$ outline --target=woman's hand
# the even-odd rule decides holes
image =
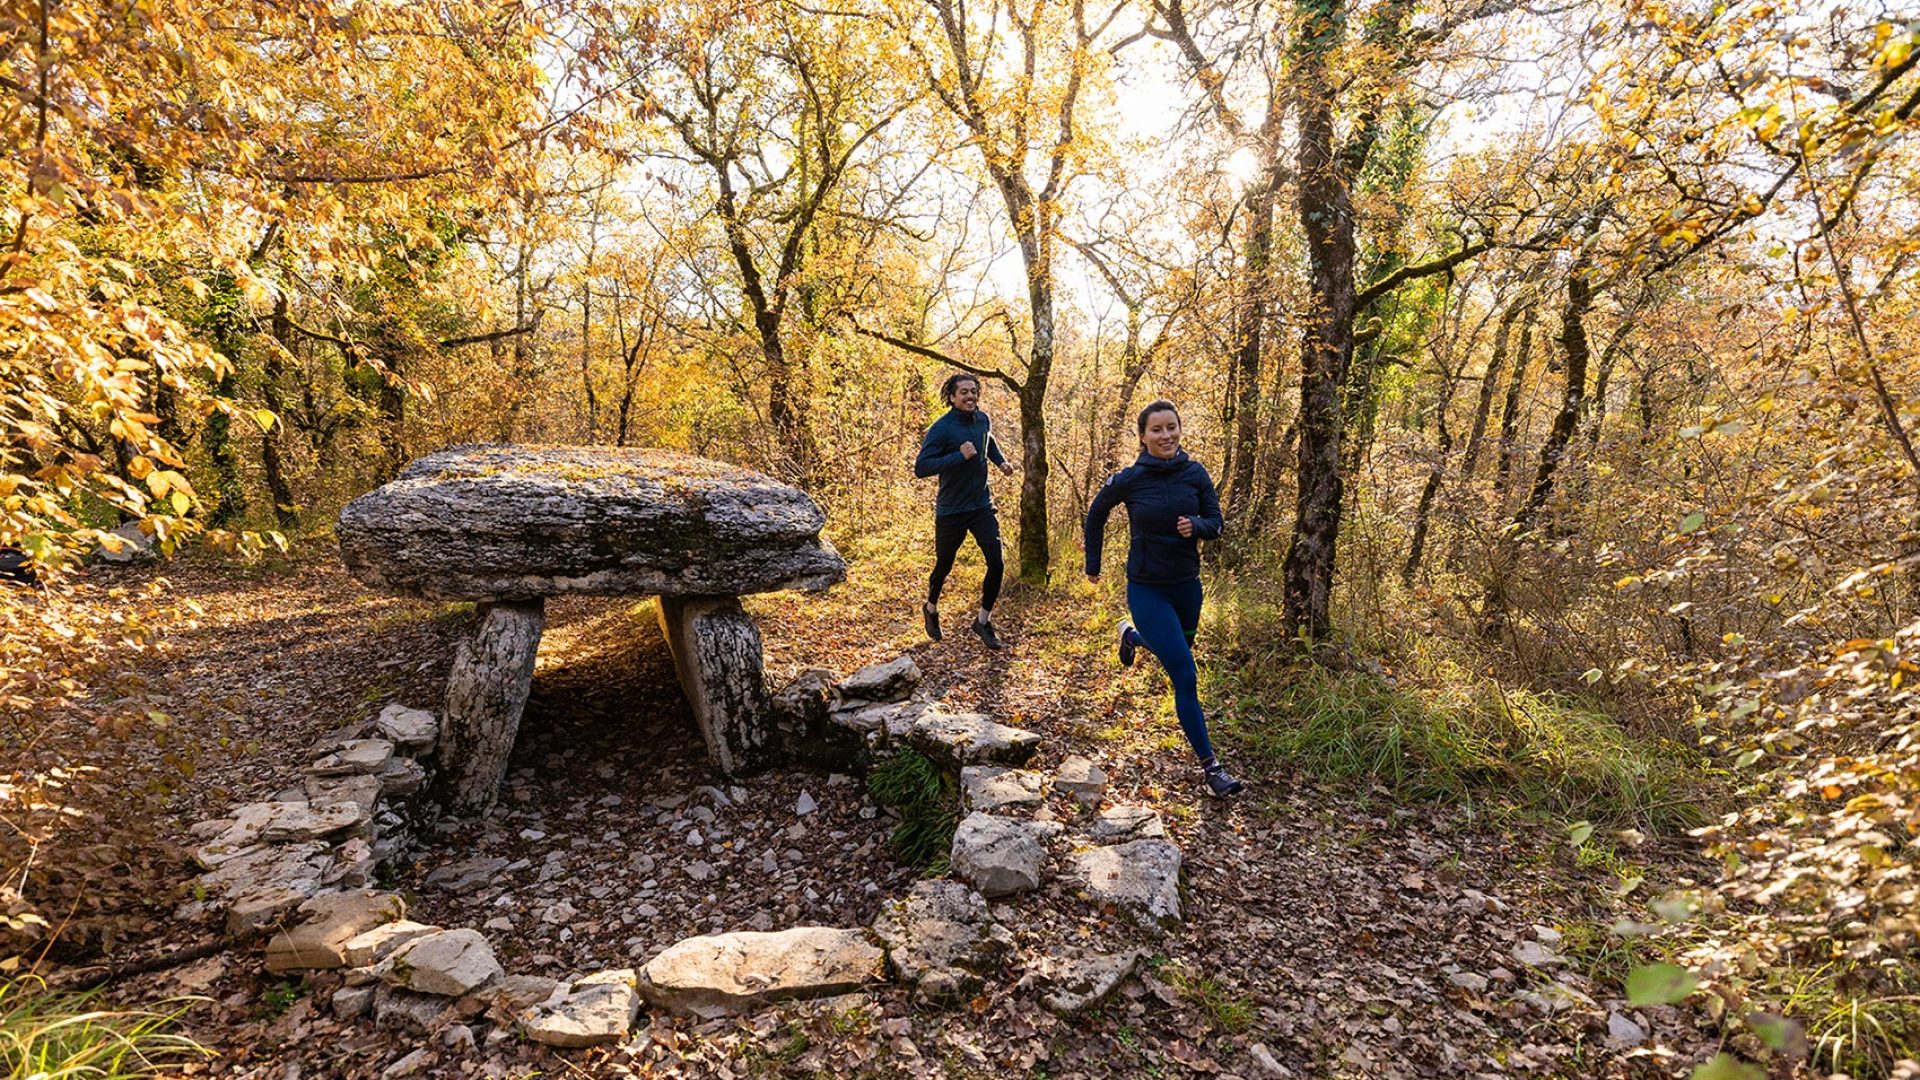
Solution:
[[[1182,516],[1177,519],[1176,525],[1176,529],[1179,535],[1184,538],[1191,538],[1194,533],[1194,525],[1192,519],[1186,516]]]

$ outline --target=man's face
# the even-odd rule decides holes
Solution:
[[[955,407],[965,412],[972,412],[978,409],[980,394],[980,386],[977,382],[966,380],[957,384],[953,392],[953,403]]]

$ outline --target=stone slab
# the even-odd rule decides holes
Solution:
[[[748,1012],[774,1001],[832,996],[856,990],[880,979],[885,955],[861,930],[813,926],[770,932],[745,931],[688,938],[668,947],[639,970],[639,990],[650,1004],[673,1013],[711,1019]]]

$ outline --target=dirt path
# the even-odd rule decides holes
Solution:
[[[1186,856],[1186,926],[1162,940],[1143,939],[1095,914],[1057,876],[1041,893],[998,908],[1022,949],[1000,984],[956,1012],[926,1012],[888,988],[850,1012],[791,1007],[736,1021],[643,1020],[633,1039],[614,1049],[560,1054],[498,1033],[473,1048],[439,1047],[430,1075],[1007,1075],[1449,1076],[1655,1074],[1665,1051],[1607,1049],[1610,984],[1578,973],[1604,967],[1607,876],[1571,867],[1550,830],[1476,821],[1455,807],[1394,807],[1376,792],[1325,790],[1280,767],[1241,760],[1252,791],[1229,803],[1202,798],[1151,666],[1121,674],[1105,656],[1104,615],[1060,594],[1013,594],[1001,610],[1009,653],[991,657],[963,634],[933,645],[918,636],[916,570],[856,559],[849,583],[825,598],[776,597],[756,602],[776,681],[810,664],[841,671],[911,650],[935,694],[1045,735],[1038,768],[1086,753],[1114,777],[1109,798],[1157,807]],[[555,975],[637,963],[687,934],[810,923],[861,926],[917,875],[889,857],[886,824],[857,779],[792,768],[729,784],[711,778],[648,604],[569,600],[555,605],[501,807],[484,821],[443,824],[396,882],[420,921],[486,927],[509,969]],[[101,829],[42,821],[36,865],[63,869],[33,885],[81,896],[71,937],[51,957],[77,963],[148,958],[214,936],[167,915],[186,896],[191,869],[164,841],[235,800],[259,798],[294,783],[314,739],[393,700],[435,709],[449,654],[470,608],[376,598],[348,580],[324,550],[241,573],[209,565],[171,568],[176,598],[205,612],[145,674],[167,688],[174,723],[161,747],[77,730],[39,744],[24,769],[111,750],[118,781],[71,788],[65,820],[107,826],[112,852],[99,852]],[[338,1024],[324,1013],[326,976],[304,983],[267,979],[255,954],[238,951],[114,984],[116,997],[192,992],[213,999],[190,1015],[193,1030],[219,1052],[212,1074],[261,1077],[371,1076],[421,1043],[418,1037]],[[1022,963],[1069,945],[1137,943],[1152,951],[1152,972],[1094,1015],[1062,1022],[1017,985]],[[1516,944],[1554,937],[1571,964],[1531,970],[1513,957]],[[1663,1038],[1681,1035],[1678,1017],[1619,1009]],[[803,791],[818,809],[796,813]]]

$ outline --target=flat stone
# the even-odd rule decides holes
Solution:
[[[281,803],[277,801],[246,804],[234,807],[227,818],[199,822],[190,828],[190,833],[204,841],[193,849],[194,860],[202,869],[212,870],[228,860],[259,843],[263,831],[281,812]]]
[[[539,975],[519,974],[504,976],[487,985],[480,993],[487,1001],[501,1005],[509,1012],[516,1012],[564,996],[566,985],[559,980]]]
[[[673,1013],[711,1019],[744,1013],[774,1001],[832,996],[856,990],[880,979],[885,954],[861,930],[820,927],[798,927],[776,932],[745,931],[689,938],[668,947],[645,965],[637,975],[640,992],[650,1004]]]
[[[430,885],[440,886],[454,893],[463,894],[473,892],[497,881],[511,862],[503,857],[475,857],[437,867],[427,875],[426,881]]]
[[[1607,1041],[1610,1046],[1617,1049],[1623,1049],[1636,1046],[1646,1041],[1648,1033],[1639,1023],[1617,1011],[1609,1013]]]
[[[1008,929],[993,922],[985,898],[964,884],[949,880],[918,881],[905,897],[887,904],[873,928],[885,944],[890,965],[901,981],[914,985],[921,1000],[940,1003],[959,1001],[977,993],[984,985],[984,979],[998,970],[1014,946]]]
[[[235,899],[227,912],[227,929],[229,936],[242,938],[275,925],[309,899],[311,892],[288,888],[270,887],[245,894]]]
[[[954,873],[987,897],[1007,896],[1039,888],[1046,852],[1045,842],[1059,831],[1059,826],[1053,823],[1012,819],[975,811],[968,815],[956,829],[951,851],[951,863]]]
[[[373,1014],[377,1025],[420,1033],[430,1033],[439,1026],[440,1020],[452,1004],[446,996],[415,992],[382,983],[377,985],[373,1006]]]
[[[324,886],[339,889],[359,889],[371,885],[379,860],[372,845],[364,838],[357,836],[347,840],[334,849],[335,865],[320,879]]]
[[[835,710],[829,714],[827,723],[830,731],[842,731],[861,737],[869,747],[881,748],[906,740],[920,720],[930,709],[929,703],[918,701],[875,704]]]
[[[418,992],[456,996],[472,992],[504,973],[483,934],[469,927],[439,931],[419,937],[403,945],[374,968],[377,975],[389,984]]]
[[[439,732],[439,720],[430,712],[397,704],[388,704],[374,721],[376,731],[380,737],[395,743],[401,750],[414,756],[431,749],[437,740]]]
[[[343,944],[341,951],[346,966],[361,967],[377,964],[403,945],[418,938],[437,931],[442,928],[403,919],[369,928]]]
[[[381,1080],[397,1080],[417,1074],[436,1060],[432,1052],[424,1047],[412,1051],[386,1066],[381,1073]]]
[[[397,895],[367,890],[316,895],[298,908],[301,922],[275,934],[267,948],[267,967],[270,972],[339,968],[347,965],[346,944],[366,931],[404,916],[406,903]]]
[[[394,743],[384,739],[357,739],[347,741],[337,749],[320,757],[308,767],[307,773],[312,776],[334,776],[377,773],[394,754]]]
[[[566,995],[555,1002],[530,1006],[517,1016],[518,1023],[530,1040],[567,1049],[618,1042],[626,1036],[641,1006],[641,998],[636,988],[636,973],[629,968],[600,972],[574,982]]]
[[[1063,1016],[1071,1016],[1086,1012],[1104,1003],[1137,968],[1144,954],[1138,950],[1109,954],[1088,950],[1071,950],[1064,953],[1044,956],[1029,968],[1032,980],[1046,991],[1041,1002],[1048,1010]]]
[[[278,843],[317,840],[345,833],[365,825],[372,818],[372,808],[353,801],[326,803],[277,803],[287,809],[262,831],[262,840]]]
[[[336,530],[342,559],[355,579],[384,591],[449,600],[527,600],[561,593],[715,597],[794,589],[820,590],[845,578],[844,562],[819,535],[825,515],[805,492],[750,470],[665,450],[601,447],[467,445],[430,454],[410,464],[398,479],[351,501],[341,512]]]
[[[1182,918],[1178,885],[1182,859],[1179,847],[1165,839],[1141,839],[1109,847],[1097,847],[1074,855],[1075,870],[1095,903],[1117,908],[1145,927],[1159,932]]]
[[[303,794],[311,804],[351,803],[358,805],[369,818],[376,809],[383,791],[382,781],[375,775],[352,774],[339,776],[307,776],[303,782]]]
[[[1104,796],[1109,780],[1107,774],[1096,764],[1089,759],[1081,756],[1071,756],[1061,763],[1056,772],[1054,779],[1054,786],[1083,802],[1097,804]]]
[[[410,758],[395,757],[382,766],[376,775],[379,781],[381,797],[404,798],[418,792],[424,785],[427,771],[420,763]]]
[[[1520,963],[1529,967],[1549,967],[1564,964],[1565,960],[1549,947],[1537,941],[1523,940],[1514,945],[1511,951],[1511,956]]]
[[[1089,827],[1089,835],[1094,841],[1104,843],[1137,839],[1166,837],[1166,830],[1162,819],[1157,811],[1145,806],[1123,805],[1110,807],[1100,812]]]
[[[335,990],[330,999],[331,1011],[336,1018],[342,1020],[353,1020],[364,1016],[372,1009],[377,992],[377,987],[370,985],[342,986]]]
[[[860,669],[841,681],[838,687],[842,700],[863,700],[875,702],[891,702],[905,698],[921,681],[921,672],[911,655],[904,654],[892,660],[873,664]]]
[[[1039,745],[1039,736],[1035,733],[1000,724],[980,713],[950,713],[930,710],[920,717],[907,736],[914,746],[938,760],[955,765],[986,763],[1019,766],[1032,757]]]
[[[1047,779],[1043,773],[995,766],[970,766],[960,769],[960,783],[964,807],[969,810],[988,812],[1039,805],[1044,802]]]
[[[261,843],[233,853],[221,861],[218,866],[196,878],[199,885],[211,893],[225,897],[235,897],[254,892],[279,888],[302,892],[309,896],[319,890],[321,880],[334,866],[334,858],[330,847],[319,840],[281,845]]]

